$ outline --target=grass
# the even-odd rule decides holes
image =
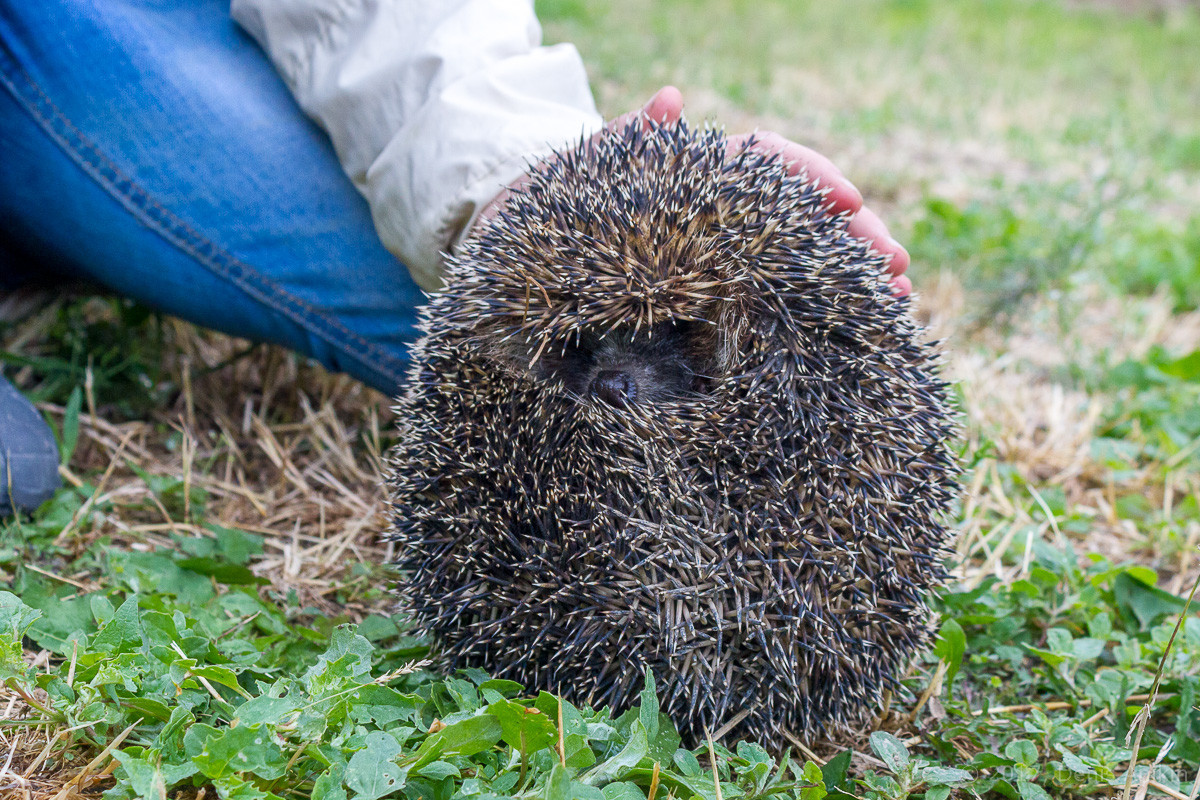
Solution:
[[[913,279],[928,283],[931,269],[952,268],[989,300],[971,309],[988,321],[1026,295],[1084,271],[1124,291],[1151,292],[1166,278],[1180,307],[1195,308],[1200,280],[1200,112],[1194,76],[1200,68],[1200,17],[1185,10],[1166,19],[1052,2],[936,3],[913,0],[841,3],[721,1],[643,4],[628,0],[592,5],[569,1],[538,3],[549,37],[577,43],[590,69],[603,112],[610,115],[633,107],[665,82],[682,85],[692,117],[713,120],[731,129],[772,128],[829,154],[865,192],[914,255]]]
[[[577,42],[607,115],[631,108],[664,82],[682,86],[692,117],[720,119],[732,130],[769,127],[816,146],[844,167],[913,253],[918,315],[944,340],[964,415],[964,474],[954,581],[937,599],[939,638],[870,727],[811,741],[730,742],[716,730],[712,742],[684,748],[657,707],[652,679],[635,710],[581,709],[476,672],[443,676],[426,661],[428,643],[407,637],[387,589],[380,456],[390,441],[387,399],[272,348],[253,347],[114,300],[79,297],[45,299],[17,322],[0,323],[0,363],[40,406],[59,434],[65,488],[33,515],[0,524],[0,797],[106,797],[459,798],[880,798],[1196,797],[1200,760],[1200,621],[1186,604],[1200,569],[1200,178],[1199,15],[1184,5],[1114,7],[1044,2],[683,2],[590,4],[576,1],[538,3],[549,39]]]

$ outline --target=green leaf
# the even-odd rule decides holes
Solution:
[[[1118,608],[1124,611],[1132,611],[1141,627],[1146,628],[1153,624],[1160,616],[1180,614],[1185,604],[1184,599],[1157,588],[1135,576],[1131,570],[1117,576],[1113,583],[1113,590]]]
[[[204,527],[216,534],[216,549],[226,561],[239,565],[245,565],[253,558],[262,554],[264,547],[264,536],[237,529],[225,527],[212,523],[206,523]]]
[[[425,765],[419,770],[419,774],[425,777],[435,780],[441,780],[448,777],[459,778],[460,774],[459,769],[449,762],[437,760]]]
[[[83,398],[82,387],[76,386],[72,391],[65,405],[62,426],[62,437],[59,445],[60,463],[68,464],[77,446],[81,411]]]
[[[147,750],[140,754],[115,750],[112,756],[121,764],[114,776],[121,782],[127,785],[132,793],[126,796],[137,798],[166,798],[166,791],[197,772],[197,768],[192,763],[178,764],[163,764],[162,754],[157,750]]]
[[[1159,368],[1163,373],[1191,382],[1200,382],[1200,349],[1186,355],[1162,364]]]
[[[555,723],[537,709],[524,706],[509,700],[504,700],[489,704],[486,710],[500,722],[503,741],[515,750],[526,753],[535,752],[549,746],[557,740],[557,728]]]
[[[7,677],[24,674],[26,666],[23,656],[22,640],[25,634],[35,621],[41,617],[42,613],[26,605],[15,595],[6,591],[0,591],[0,677]]]
[[[216,779],[232,774],[252,773],[261,778],[272,780],[283,776],[287,760],[275,741],[270,726],[259,724],[217,729],[204,740],[203,749],[191,759],[198,769],[209,778]]]
[[[472,712],[480,708],[480,700],[478,688],[469,681],[451,677],[443,682],[443,686],[454,702],[456,710]]]
[[[557,732],[557,722],[561,713],[565,754],[567,766],[580,770],[592,766],[596,761],[596,755],[590,745],[588,724],[584,720],[580,711],[570,703],[546,692],[541,692],[535,701],[535,707],[555,723]],[[625,713],[622,718],[632,715],[636,717],[637,707]]]
[[[605,800],[605,795],[601,789],[576,781],[571,781],[570,792],[573,800]]]
[[[267,694],[263,694],[250,700],[238,707],[236,720],[239,725],[253,725],[259,723],[266,723],[272,726],[283,725],[287,718],[298,710],[297,698],[292,695],[285,697],[273,697]]]
[[[194,726],[196,716],[185,706],[176,705],[171,711],[170,717],[159,733],[156,741],[164,747],[177,748],[183,744],[182,739],[186,732]]]
[[[802,767],[801,776],[804,783],[799,792],[799,800],[823,800],[828,794],[827,788],[824,782],[823,770],[813,762],[809,761]]]
[[[660,705],[657,697],[655,679],[652,671],[647,670],[644,676],[644,687],[640,695],[640,705],[622,715],[617,724],[618,730],[625,730],[624,726],[630,724],[635,717],[640,721],[646,733],[648,745],[648,756],[651,760],[670,764],[681,743],[681,738],[669,716],[661,712]]]
[[[875,753],[888,767],[895,774],[900,775],[904,773],[909,764],[909,755],[906,747],[898,738],[891,734],[883,731],[876,731],[870,735],[870,744]]]
[[[648,744],[645,730],[638,719],[631,724],[629,741],[622,750],[609,759],[596,765],[589,774],[580,780],[589,785],[597,786],[622,778],[630,770],[638,765],[648,752]]]
[[[646,795],[644,791],[635,784],[622,781],[617,781],[605,785],[602,790],[605,800],[646,800]]]
[[[545,787],[545,800],[571,800],[571,778],[570,773],[562,764],[556,763],[553,767]]]
[[[868,787],[888,798],[900,796],[900,786],[897,780],[891,776],[884,774],[879,774],[869,770],[864,775],[863,780]]]
[[[93,637],[89,647],[96,651],[116,654],[140,649],[143,643],[143,636],[138,611],[138,595],[131,595]]]
[[[825,766],[821,767],[821,778],[827,789],[840,789],[846,782],[846,773],[850,768],[850,759],[853,754],[851,750],[844,750],[825,762]]]
[[[490,679],[481,683],[479,686],[480,691],[488,690],[496,692],[506,698],[511,698],[519,696],[522,692],[524,687],[521,684],[514,681],[502,679]]]
[[[971,780],[971,774],[965,770],[935,765],[926,765],[921,767],[917,774],[917,779],[935,785],[951,785],[963,783]]]
[[[1023,739],[1019,739],[1008,742],[1004,748],[1004,753],[1008,758],[1012,759],[1019,764],[1029,767],[1033,767],[1037,765],[1039,758],[1038,751],[1036,745],[1031,741]]]
[[[40,646],[58,655],[69,657],[77,642],[83,650],[89,634],[95,631],[96,625],[88,596],[65,599],[51,593],[26,592],[23,598],[27,604],[41,612],[43,616],[35,621],[27,632],[28,636]]]
[[[658,735],[653,739],[648,741],[648,757],[652,760],[667,764],[671,763],[675,753],[679,750],[682,740],[675,727],[674,723],[668,715],[660,711],[658,715]]]
[[[948,618],[943,621],[939,634],[939,639],[934,649],[934,653],[946,664],[946,686],[950,687],[962,663],[966,649],[966,635],[958,621]]]
[[[488,714],[482,714],[457,722],[427,737],[414,755],[415,759],[410,768],[417,770],[443,755],[469,756],[490,749],[499,742],[504,732],[499,720]]]
[[[1095,774],[1095,770],[1087,764],[1076,754],[1060,745],[1057,748],[1061,755],[1065,766],[1073,772],[1088,775]]]
[[[502,772],[492,781],[491,788],[493,793],[504,795],[508,794],[518,782],[520,778],[519,772],[513,770],[506,772]]]
[[[341,692],[353,685],[369,682],[374,648],[365,638],[358,635],[353,625],[341,625],[334,630],[329,646],[319,657],[317,662],[303,675],[303,680],[310,692],[317,696]]]
[[[640,695],[640,705],[639,718],[645,731],[647,740],[652,742],[657,738],[659,730],[659,703],[657,697],[654,676],[652,670],[647,669],[644,678],[644,688]]]
[[[373,720],[382,728],[390,729],[394,734],[399,731],[393,724],[401,721],[412,722],[419,716],[418,706],[422,701],[415,696],[405,694],[389,687],[372,684],[365,684],[354,693],[354,704],[351,709],[351,715],[357,721]]]
[[[345,784],[356,793],[356,800],[374,800],[404,788],[409,768],[399,766],[396,762],[402,751],[401,746],[391,734],[379,730],[367,734],[364,747],[352,756],[345,770]]]
[[[265,585],[270,583],[269,579],[257,576],[247,567],[229,563],[221,559],[194,557],[176,560],[177,565],[183,569],[214,578],[217,582],[228,585]]]
[[[1018,780],[1016,784],[1018,792],[1022,800],[1052,800],[1051,796],[1041,787],[1034,783],[1023,780]]]
[[[343,784],[347,765],[339,756],[330,765],[327,770],[318,776],[314,782],[311,800],[348,800],[347,794]]]
[[[238,682],[236,673],[224,666],[214,665],[198,665],[190,669],[192,674],[204,678],[210,682],[226,686],[241,694],[245,693]]]
[[[694,754],[686,750],[678,749],[672,758],[675,764],[685,776],[694,777],[701,776],[703,772],[698,760]],[[849,751],[847,751],[847,765],[849,762]]]
[[[218,791],[218,796],[224,800],[282,800],[273,793],[259,789],[256,785],[235,775],[229,774],[213,781]]]
[[[124,700],[123,703],[126,707],[142,714],[144,719],[165,722],[169,720],[173,710],[164,703],[151,697],[132,697]]]
[[[1025,649],[1029,652],[1037,656],[1048,665],[1051,667],[1057,667],[1066,662],[1067,657],[1063,655],[1050,650],[1039,648],[1026,644]]]

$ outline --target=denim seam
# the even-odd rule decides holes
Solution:
[[[291,294],[242,261],[226,252],[151,197],[147,191],[127,176],[92,142],[72,124],[27,72],[14,62],[7,48],[0,47],[0,76],[5,86],[51,139],[95,182],[145,225],[175,247],[189,255],[210,271],[235,285],[260,302],[275,308],[296,323],[334,345],[358,357],[399,384],[403,381],[404,363],[323,313],[306,301]],[[18,77],[34,95],[30,98],[17,83]]]

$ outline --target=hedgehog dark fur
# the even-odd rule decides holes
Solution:
[[[804,737],[866,718],[930,636],[927,596],[947,576],[942,565],[950,533],[943,522],[958,471],[950,449],[952,415],[933,352],[908,314],[908,300],[892,297],[881,259],[848,233],[846,215],[829,216],[826,193],[771,155],[730,146],[718,131],[636,122],[557,155],[467,240],[448,268],[447,286],[426,308],[409,387],[398,403],[400,440],[390,457],[393,525],[404,597],[419,630],[433,635],[449,666],[472,666],[586,703],[626,707],[636,700],[647,668],[657,674],[663,709],[693,738],[741,716],[734,733],[761,737],[785,730]]]

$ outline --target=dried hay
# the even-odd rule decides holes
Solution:
[[[387,561],[390,552],[376,540],[385,523],[380,461],[391,419],[388,398],[347,377],[330,374],[276,348],[260,347],[237,359],[248,343],[165,319],[164,371],[183,388],[171,406],[156,409],[145,419],[113,423],[89,394],[80,417],[79,441],[69,466],[60,470],[65,481],[79,486],[85,479],[97,485],[93,505],[111,504],[109,511],[81,515],[58,536],[57,543],[79,554],[106,536],[113,546],[145,550],[170,544],[169,534],[213,536],[187,512],[183,523],[166,512],[137,470],[151,475],[179,477],[209,495],[203,520],[264,535],[265,554],[251,569],[271,582],[263,591],[295,592],[301,605],[355,618],[386,609],[336,605],[328,597],[352,579],[355,564]],[[0,797],[67,798],[93,796],[117,763],[106,755],[81,773],[87,761],[70,747],[70,731],[38,724],[0,727]],[[39,329],[56,312],[57,300],[10,329],[0,348],[26,353],[39,351]],[[0,687],[0,721],[39,719],[22,697]],[[56,575],[82,592],[94,589],[87,576]],[[43,403],[39,408],[56,427],[65,413],[61,406]],[[8,373],[17,384],[29,388],[32,377],[28,369]],[[46,663],[49,652],[29,653],[33,663]]]
[[[1140,299],[1107,295],[1089,285],[1069,297],[1044,297],[1030,304],[1012,326],[965,333],[956,326],[964,295],[956,275],[944,271],[931,284],[915,310],[934,336],[947,342],[947,376],[959,386],[967,435],[974,451],[985,436],[994,449],[967,480],[962,527],[957,549],[961,560],[959,575],[970,586],[991,574],[1007,582],[1028,575],[1032,540],[1042,538],[1061,545],[1067,542],[1033,485],[1054,486],[1064,491],[1067,512],[1091,520],[1085,535],[1074,534],[1069,541],[1082,559],[1094,553],[1118,563],[1137,561],[1157,569],[1176,593],[1190,585],[1198,567],[1194,554],[1200,535],[1200,526],[1190,523],[1175,563],[1167,562],[1130,520],[1117,518],[1115,497],[1136,492],[1166,513],[1186,495],[1200,493],[1196,475],[1169,471],[1163,481],[1160,464],[1123,472],[1118,483],[1093,447],[1109,398],[1076,387],[1066,377],[1069,367],[1143,358],[1154,345],[1179,354],[1191,350],[1200,339],[1200,312],[1175,314],[1166,295]],[[1015,470],[1029,485],[1035,503],[1007,496],[998,472],[1000,464]],[[1024,539],[1024,560],[1005,570],[1000,559],[1018,537]],[[984,521],[989,514],[1005,520],[983,533]]]

